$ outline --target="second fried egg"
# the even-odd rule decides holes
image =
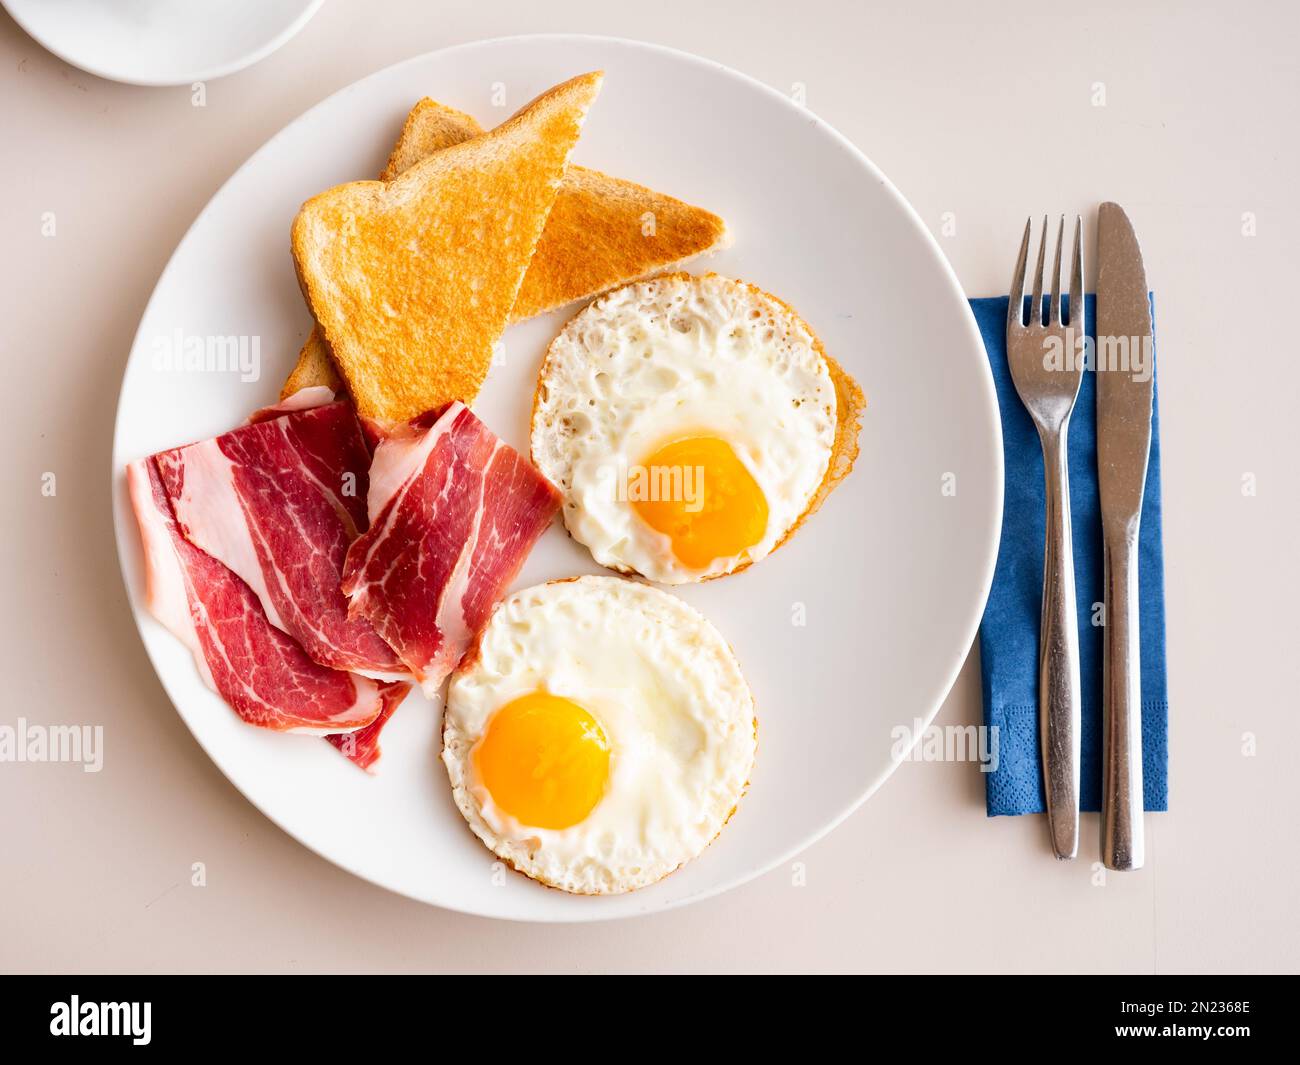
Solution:
[[[541,372],[533,418],[531,447],[534,463],[563,492],[565,526],[600,564],[671,585],[728,574],[766,556],[787,537],[809,510],[830,466],[836,442],[837,400],[828,362],[807,325],[779,300],[748,284],[715,275],[700,277],[678,274],[629,285],[601,297],[575,316],[551,345]]]
[[[738,803],[748,781],[756,750],[754,702],[734,654],[715,628],[682,600],[660,589],[624,578],[588,576],[534,587],[514,593],[497,606],[476,647],[451,678],[445,711],[443,756],[456,804],[473,831],[493,852],[527,875],[553,887],[584,894],[621,893],[652,884],[700,853],[719,832]]]

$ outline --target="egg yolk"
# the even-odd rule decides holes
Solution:
[[[495,712],[474,754],[476,770],[496,806],[525,826],[561,830],[583,821],[603,795],[609,770],[609,744],[597,720],[581,705],[541,690],[515,699]]]
[[[677,440],[660,448],[643,463],[644,484],[629,483],[629,501],[645,523],[670,538],[673,554],[688,567],[706,569],[715,559],[735,557],[764,538],[768,520],[768,504],[758,484],[727,442],[715,437],[699,436]]]

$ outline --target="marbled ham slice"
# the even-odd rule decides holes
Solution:
[[[507,590],[533,546],[560,508],[560,494],[524,458],[497,438],[462,404],[456,401],[440,415],[426,414],[393,432],[378,444],[371,467],[368,512],[370,527],[348,550],[341,586],[356,614],[366,616],[432,698],[486,621],[493,605]]]
[[[251,423],[206,441],[162,452],[154,457],[177,520],[189,541],[231,569],[256,593],[270,622],[295,638],[311,658],[322,665],[388,680],[407,676],[400,660],[363,615],[351,614],[339,584],[348,547],[365,528],[370,453],[352,407],[342,402],[309,407],[310,402],[332,398],[323,388],[318,396],[296,395],[291,402],[256,413]]]
[[[385,694],[373,680],[321,666],[308,657],[295,641],[269,622],[256,595],[230,569],[189,542],[179,528],[153,458],[136,461],[128,467],[128,484],[144,547],[147,579],[146,602],[152,614],[191,649],[203,680],[247,723],[275,730],[326,734],[355,731],[373,723],[386,707]]]

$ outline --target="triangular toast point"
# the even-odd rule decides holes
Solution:
[[[519,321],[677,266],[689,259],[724,246],[729,239],[724,221],[715,214],[625,180],[571,164],[566,173],[511,313],[511,321]],[[470,116],[425,97],[411,109],[381,179],[392,180],[433,153],[484,133],[478,123]],[[342,386],[332,362],[329,350],[317,327],[311,332],[281,393],[283,399],[304,387],[321,384],[337,390]]]
[[[383,425],[401,422],[456,399],[469,403],[475,398],[490,365],[493,347],[504,329],[556,195],[588,108],[597,96],[603,75],[598,72],[576,77],[549,90],[492,132],[432,154],[390,182],[364,181],[337,186],[306,202],[293,222],[292,249],[300,285],[361,416]]]

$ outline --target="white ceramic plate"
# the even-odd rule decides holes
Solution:
[[[788,860],[835,825],[889,777],[893,726],[931,719],[953,682],[975,634],[990,582],[1001,515],[1002,464],[996,403],[984,351],[961,290],[935,243],[908,204],[855,146],[776,91],[709,61],[640,43],[590,37],[542,36],[487,41],[419,57],[370,76],[321,103],[265,144],[218,192],[178,247],[146,310],[126,370],[118,410],[113,468],[116,527],[123,571],[146,648],[170,697],[201,745],[238,788],[286,831],[343,868],[413,898],[476,914],[531,920],[589,920],[656,911],[720,892]],[[143,611],[140,549],[124,488],[123,465],[131,459],[236,426],[253,408],[273,400],[310,326],[287,249],[290,222],[303,199],[335,183],[379,173],[409,107],[424,94],[469,111],[489,127],[547,87],[581,71],[607,70],[605,87],[588,119],[575,159],[722,212],[735,232],[734,246],[706,267],[755,282],[792,302],[864,388],[869,401],[857,468],[789,545],[740,575],[679,591],[732,642],[757,698],[760,749],[750,791],[731,822],[703,856],[649,890],[612,898],[571,897],[500,870],[456,812],[438,756],[438,710],[413,694],[387,727],[378,775],[368,778],[320,739],[279,735],[245,726],[201,683],[187,651]],[[540,357],[567,313],[514,326],[475,410],[508,442],[526,451],[528,415]],[[248,384],[231,374],[159,372],[152,354],[181,335],[260,337],[261,376]],[[536,547],[517,585],[599,570],[557,524]]]
[[[268,56],[294,36],[315,14],[324,0],[0,0],[17,23],[43,47],[68,63],[97,76],[124,83],[149,86],[179,85],[216,79],[242,69]]]

